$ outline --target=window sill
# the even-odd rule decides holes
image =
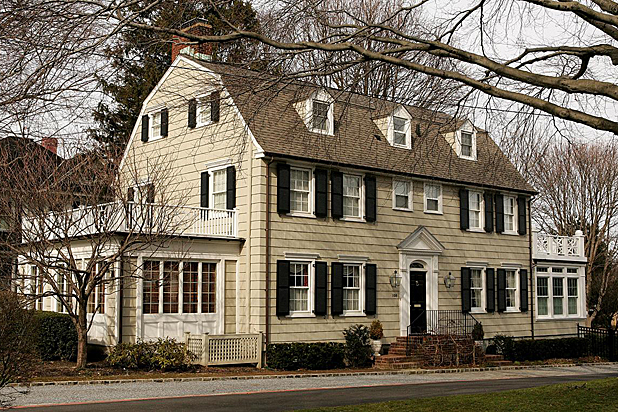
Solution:
[[[413,209],[411,208],[405,208],[393,207],[393,210],[400,211],[409,212],[413,212]]]
[[[503,312],[506,313],[521,313],[521,310],[516,309],[512,308],[508,308]]]
[[[393,143],[392,146],[398,148],[410,150],[411,149],[409,145],[404,145]]]
[[[297,312],[295,313],[290,313],[290,314],[285,317],[287,318],[314,318],[317,316],[313,313],[307,312]]]
[[[299,212],[289,212],[291,213],[287,213],[286,216],[293,217],[312,218],[316,218],[316,216],[315,215],[311,213]]]
[[[534,319],[537,321],[543,322],[548,321],[579,321],[587,319],[584,317],[572,315],[571,315],[570,317],[560,316],[552,317],[554,316],[548,316],[538,317],[538,316]]]
[[[314,129],[309,127],[308,126],[308,130],[313,133],[330,136],[334,136],[334,133],[329,130]]]
[[[476,233],[486,233],[484,229],[480,228],[470,228],[465,231]]]
[[[359,222],[363,223],[367,221],[364,218],[358,217],[345,216],[339,219],[339,220],[343,221],[358,222]]]
[[[470,311],[470,313],[475,314],[483,314],[487,313],[487,311],[482,309],[478,309],[472,308]]]
[[[345,311],[339,316],[344,317],[364,317],[368,316],[363,312],[355,311],[345,312]]]
[[[502,234],[507,235],[513,236],[517,236],[519,235],[517,231],[503,231]]]
[[[207,126],[214,124],[214,122],[212,121],[204,123],[197,123],[194,129],[195,129]]]
[[[424,213],[428,214],[432,214],[441,215],[444,213],[442,211],[438,211],[424,210]]]
[[[149,137],[147,142],[143,142],[141,143],[146,144],[160,140],[164,138],[164,136],[159,136],[155,137]]]
[[[474,157],[459,155],[459,158],[465,160],[474,161],[478,160]]]

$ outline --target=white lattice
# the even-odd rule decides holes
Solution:
[[[579,256],[579,244],[578,239],[577,239],[573,237],[569,237],[568,239],[567,237],[567,255],[570,256]]]
[[[262,334],[245,334],[223,335],[192,335],[186,333],[185,340],[187,350],[193,353],[196,357],[195,363],[206,365],[242,364],[249,363],[254,363],[261,367],[262,351]]]

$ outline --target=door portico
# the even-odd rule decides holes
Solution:
[[[439,257],[445,249],[443,245],[433,236],[425,226],[420,226],[397,246],[399,252],[399,270],[402,276],[400,290],[400,335],[405,336],[411,320],[411,271],[413,276],[417,275],[419,270],[425,271],[425,283],[426,291],[425,310],[438,310]]]

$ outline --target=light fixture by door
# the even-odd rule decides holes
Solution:
[[[390,277],[389,276],[389,281],[392,288],[395,289],[399,289],[399,288],[401,284],[401,279],[402,279],[401,275],[399,275],[397,270],[396,269]]]
[[[444,283],[447,289],[454,287],[455,282],[455,278],[450,271],[447,276],[446,274],[444,278]]]

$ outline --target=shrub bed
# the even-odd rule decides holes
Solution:
[[[55,312],[36,311],[34,314],[34,321],[36,337],[36,345],[39,355],[42,360],[75,360],[77,355],[77,334],[76,329],[69,315]]]
[[[283,370],[295,370],[302,369],[319,370],[336,369],[345,367],[344,361],[345,345],[342,343],[329,342],[307,343],[298,342],[294,343],[290,343],[268,344],[266,351],[266,358],[267,366],[274,369]]]
[[[193,356],[185,351],[184,344],[170,338],[163,339],[159,338],[156,342],[149,342],[139,341],[135,344],[127,343],[120,343],[110,349],[109,353],[106,359],[108,365],[115,368],[145,370],[156,370],[165,371],[184,370],[190,367]]]
[[[510,337],[501,336],[494,340],[497,346],[506,359],[513,361],[534,361],[561,358],[573,359],[582,357],[586,355],[588,341],[583,338],[567,338],[545,339],[530,339],[516,340]]]

